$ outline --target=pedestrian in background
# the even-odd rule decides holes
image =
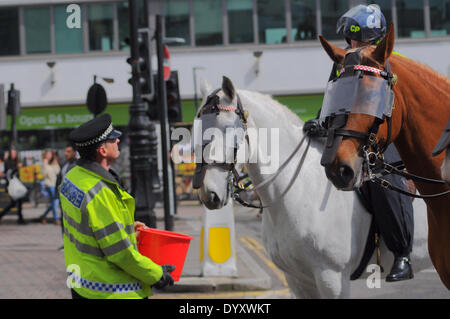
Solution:
[[[4,182],[1,180],[5,178],[5,173],[4,160],[4,156],[3,152],[0,152],[0,184]]]
[[[50,210],[54,211],[53,212],[54,222],[56,225],[60,225],[59,217],[57,212],[59,199],[56,195],[56,183],[57,177],[60,171],[60,168],[56,154],[56,152],[49,151],[45,151],[43,155],[43,162],[41,168],[41,175],[42,173],[45,188],[49,195],[50,201],[49,205],[46,210],[41,216],[40,219],[43,224],[47,224],[46,217]]]
[[[61,169],[59,174],[58,175],[56,183],[56,196],[59,200],[59,188],[64,178],[64,177],[72,168],[76,166],[77,154],[74,145],[70,143],[65,148],[64,154],[66,162],[64,164]],[[60,213],[61,223],[62,235],[64,235],[64,231],[63,216],[64,213],[61,206],[61,202],[59,202]],[[64,249],[64,246],[61,246],[60,249]]]
[[[9,182],[14,176],[19,177],[19,169],[22,165],[19,160],[17,151],[15,147],[11,145],[8,153],[6,155],[5,153],[4,169],[7,183],[5,188],[7,189]],[[18,215],[18,224],[26,224],[22,214],[22,199],[13,200],[11,197],[11,202],[6,206],[0,214],[0,220],[11,208],[16,207]]]

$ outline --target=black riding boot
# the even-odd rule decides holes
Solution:
[[[411,279],[414,277],[409,256],[408,255],[406,256],[401,256],[395,257],[393,266],[392,267],[391,271],[387,277],[386,278],[386,282],[393,282]]]

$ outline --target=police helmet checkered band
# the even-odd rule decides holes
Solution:
[[[385,18],[378,5],[374,4],[369,5],[358,5],[352,8],[341,16],[337,23],[336,33],[343,33],[346,39],[354,40],[362,42],[372,42],[381,39],[386,33],[387,27]]]
[[[352,76],[342,77],[328,83],[325,93],[320,116],[320,120],[323,124],[327,118],[334,115],[354,113],[365,114],[376,117],[380,119],[391,116],[394,98],[394,94],[386,80],[378,77],[367,75],[360,79],[358,75]]]
[[[94,118],[87,122],[81,125],[69,134],[69,138],[78,148],[82,147],[86,147],[100,143],[109,139],[114,139],[118,138],[123,134],[119,131],[115,130],[112,124],[111,114],[104,113],[104,114]]]
[[[112,133],[113,129],[112,123],[105,131],[105,132],[98,137],[95,138],[86,142],[80,143],[75,143],[75,145],[79,147],[83,147],[95,144],[107,139],[108,136]]]

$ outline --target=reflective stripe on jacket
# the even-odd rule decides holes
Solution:
[[[162,268],[146,257],[140,254],[137,249],[134,231],[134,218],[135,202],[131,195],[124,191],[111,175],[97,163],[89,162],[88,165],[76,166],[65,176],[60,189],[60,199],[63,212],[64,228],[64,249],[66,266],[72,287],[80,295],[87,298],[143,298],[152,295],[150,286],[157,282],[162,276]]]

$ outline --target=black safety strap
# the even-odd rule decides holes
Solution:
[[[450,185],[450,182],[449,182],[445,180],[439,180],[422,177],[414,174],[405,172],[399,169],[394,165],[386,163],[382,163],[384,169],[386,172],[402,176],[408,179],[414,180],[415,181],[429,183],[446,185]]]
[[[392,190],[411,197],[424,199],[425,198],[435,198],[449,194],[450,194],[450,190],[443,192],[435,194],[419,195],[405,191],[404,190],[393,185],[388,181],[384,179],[375,176],[375,177],[371,179],[371,181],[383,187],[384,188]]]

